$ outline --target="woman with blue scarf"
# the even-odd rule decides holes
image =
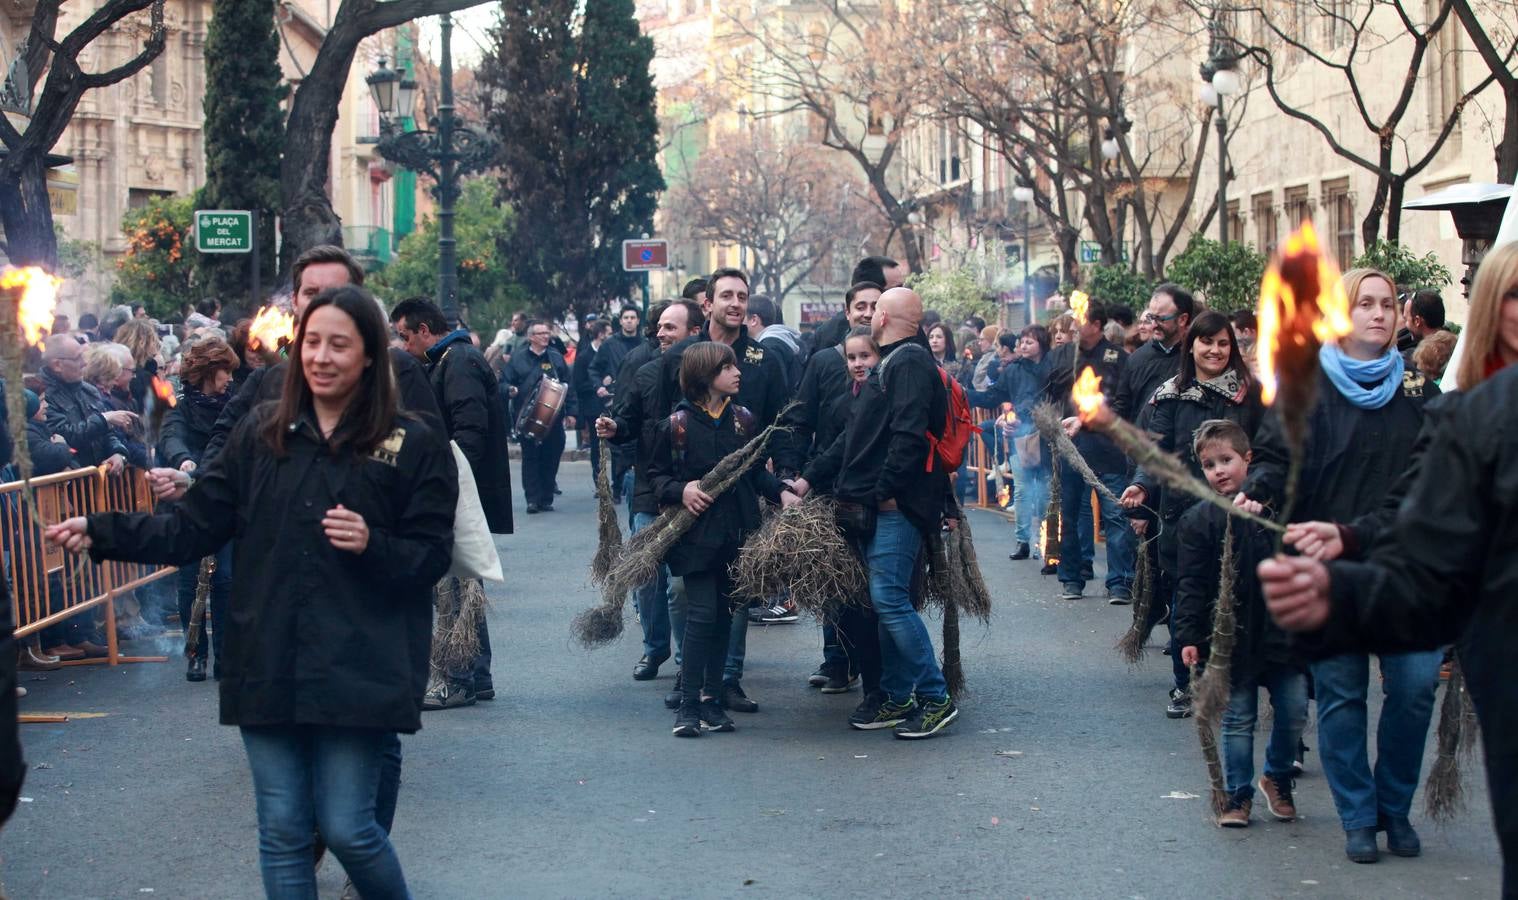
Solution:
[[[1405,367],[1395,345],[1398,309],[1396,288],[1388,276],[1370,268],[1346,272],[1341,280],[1350,303],[1351,335],[1321,350],[1320,396],[1309,420],[1301,477],[1289,521],[1350,522],[1377,508],[1395,479],[1404,471],[1422,423],[1424,401],[1438,394],[1437,385]],[[1376,763],[1372,769],[1367,753],[1370,658],[1365,654],[1345,654],[1313,663],[1320,750],[1323,766],[1346,836],[1346,855],[1356,863],[1374,863],[1379,857],[1377,832],[1386,831],[1387,850],[1398,856],[1417,856],[1422,848],[1408,817],[1417,784],[1443,655],[1436,651],[1377,655],[1384,697],[1376,735]],[[1281,509],[1289,457],[1279,419],[1271,412],[1261,425],[1244,495]]]

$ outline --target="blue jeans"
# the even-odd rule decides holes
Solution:
[[[1254,681],[1233,688],[1221,722],[1222,744],[1226,788],[1230,795],[1242,799],[1251,799],[1254,794],[1254,731],[1257,720],[1259,692],[1262,687],[1269,692],[1273,715],[1271,734],[1266,747],[1264,774],[1280,781],[1289,781],[1298,742],[1305,724],[1307,708],[1307,678],[1303,671],[1280,666],[1267,666]]]
[[[1051,470],[1042,466],[1024,466],[1014,453],[1013,459],[1014,485],[1015,540],[1019,543],[1035,544],[1038,537],[1038,529],[1035,524],[1043,521],[1049,503]],[[1038,548],[1034,548],[1036,556]]]
[[[666,568],[660,564],[656,578],[635,588],[633,596],[643,631],[643,654],[653,660],[666,660],[670,655],[671,647],[669,589],[669,581]],[[656,516],[648,512],[633,513],[631,533],[635,535],[655,521]]]
[[[397,806],[402,766],[402,751],[399,733],[387,732],[381,742],[381,765],[376,798],[375,816],[377,823],[387,835],[391,833],[395,811]]]
[[[1358,654],[1336,656],[1313,665],[1318,717],[1320,757],[1341,821],[1345,830],[1376,826],[1379,816],[1407,817],[1418,781],[1428,728],[1432,714],[1442,657],[1439,651],[1379,655],[1384,697],[1377,733],[1377,758],[1373,773],[1367,754],[1369,656]]]
[[[911,583],[923,537],[899,510],[881,510],[866,552],[871,602],[877,614],[882,662],[881,688],[894,703],[906,703],[915,695],[925,700],[937,700],[947,695],[947,687],[938,664],[928,629],[912,605]]]
[[[823,664],[828,670],[846,675],[851,669],[848,653],[840,637],[838,629],[834,622],[827,620],[822,623],[823,651]]]
[[[1063,525],[1058,576],[1061,584],[1073,584],[1084,590],[1085,582],[1080,570],[1081,562],[1094,559],[1094,536],[1092,530],[1091,489],[1069,463],[1061,462],[1061,518]],[[1131,596],[1134,573],[1136,537],[1122,508],[1106,498],[1100,498],[1101,516],[1106,535],[1108,569],[1105,584],[1109,593]],[[1121,473],[1098,475],[1103,484],[1119,496],[1126,487],[1128,478]],[[1074,530],[1069,526],[1072,521],[1079,524]]]
[[[386,833],[376,821],[376,800],[387,739],[392,733],[380,730],[301,725],[242,727],[241,732],[252,774],[258,814],[260,863],[265,893],[269,900],[318,900],[313,858],[313,836],[317,829],[360,893],[367,898],[410,898],[399,861]]]

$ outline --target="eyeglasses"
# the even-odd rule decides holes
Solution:
[[[1150,313],[1146,313],[1141,317],[1141,321],[1151,324],[1155,324],[1172,321],[1178,318],[1182,314],[1178,312],[1165,316],[1160,316]]]

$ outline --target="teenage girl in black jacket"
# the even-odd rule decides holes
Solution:
[[[778,503],[780,484],[763,467],[755,467],[728,490],[714,498],[699,489],[699,482],[723,457],[747,444],[759,431],[754,414],[732,403],[739,390],[740,376],[733,350],[720,342],[705,341],[686,347],[678,375],[684,398],[656,431],[649,461],[650,482],[661,508],[680,504],[698,517],[664,559],[672,575],[684,577],[688,604],[682,668],[683,697],[673,731],[676,736],[697,737],[702,730],[733,731],[734,725],[721,705],[723,672],[731,621],[731,582],[727,571],[745,537],[760,526],[759,493]]]

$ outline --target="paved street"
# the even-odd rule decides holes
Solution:
[[[738,732],[677,741],[661,699],[674,673],[668,668],[654,684],[631,681],[637,624],[612,648],[587,653],[570,641],[569,620],[594,599],[585,577],[595,533],[587,463],[565,464],[559,512],[518,519],[519,533],[502,541],[510,584],[491,586],[496,702],[426,716],[423,732],[403,739],[407,761],[394,839],[417,897],[972,895],[1060,897],[1480,897],[1498,894],[1498,855],[1480,773],[1468,780],[1473,807],[1451,828],[1436,829],[1415,812],[1426,845],[1424,857],[1356,867],[1342,856],[1342,837],[1315,753],[1297,787],[1302,820],[1223,833],[1203,808],[1207,781],[1191,722],[1163,718],[1168,662],[1155,648],[1141,669],[1129,670],[1110,649],[1129,612],[1094,599],[1063,603],[1033,562],[1008,562],[1009,526],[997,516],[974,514],[981,560],[997,603],[991,627],[965,624],[964,655],[969,687],[958,723],[941,739],[911,743],[846,728],[845,717],[860,695],[822,696],[804,684],[820,657],[819,630],[809,622],[751,630],[745,685],[762,712],[737,718]],[[214,687],[186,683],[178,657],[169,663],[23,674],[23,711],[86,714],[65,724],[22,726],[30,770],[22,806],[0,838],[0,877],[12,898],[248,898],[259,896],[254,809],[245,759],[235,730],[217,725]],[[340,867],[330,862],[321,873],[323,897],[336,897],[343,880]]]

